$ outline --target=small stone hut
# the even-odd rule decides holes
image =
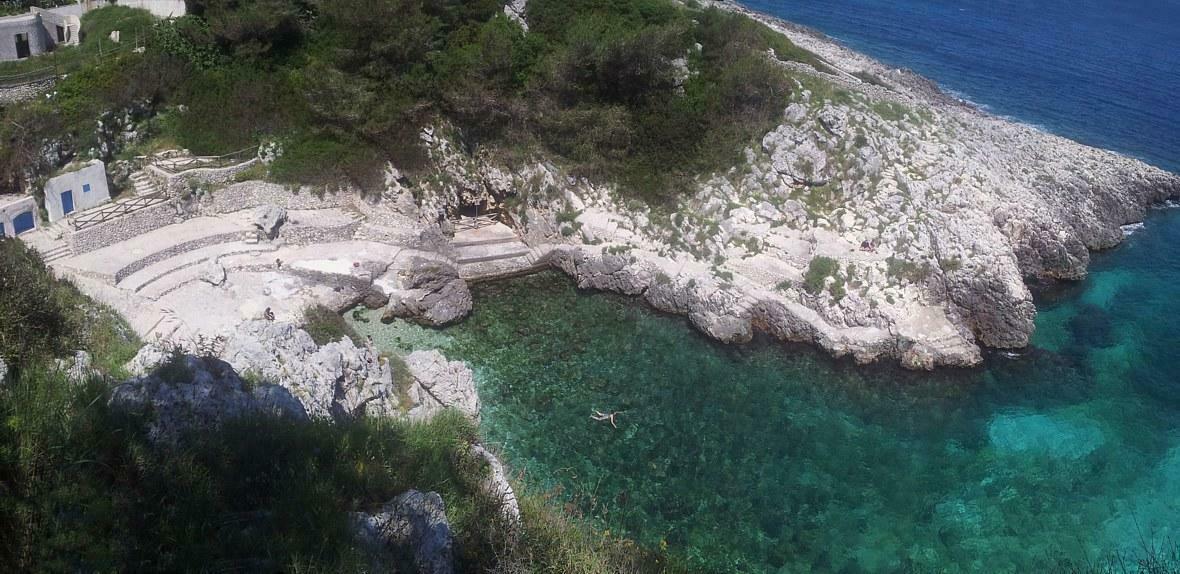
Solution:
[[[44,189],[44,201],[50,223],[59,221],[72,213],[89,209],[110,201],[109,187],[104,163],[98,159],[85,164],[72,164],[61,174],[48,180]]]
[[[0,18],[0,61],[20,60],[48,52],[59,46],[79,44],[81,24],[80,17],[85,10],[82,5],[77,4],[50,9],[31,8],[29,13]]]
[[[37,228],[37,205],[33,197],[24,195],[0,195],[0,237],[14,237]]]

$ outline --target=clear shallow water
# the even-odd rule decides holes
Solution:
[[[1175,96],[1180,90],[1180,2],[1173,0],[908,0],[741,0],[747,7],[816,28],[890,65],[910,68],[1000,115],[1011,116],[1091,145],[1121,151],[1173,171],[1180,171],[1180,107]]]
[[[390,351],[437,347],[475,367],[484,405],[484,433],[520,468],[611,529],[679,553],[711,572],[888,572],[895,571],[1038,572],[1064,559],[1089,560],[1105,553],[1180,543],[1180,248],[1180,211],[1154,213],[1147,227],[1113,252],[1096,255],[1088,280],[1041,294],[1035,347],[1016,358],[993,354],[982,369],[919,375],[885,367],[858,368],[804,348],[763,341],[739,347],[719,347],[695,333],[681,319],[659,315],[619,297],[578,293],[563,276],[541,275],[478,288],[475,314],[461,325],[439,332],[402,324],[356,323]],[[1093,145],[1130,153],[1170,170],[1180,165],[1180,18],[1180,3],[1167,0],[998,1],[836,0],[821,2],[748,1],[748,6],[817,28],[887,63],[908,67],[989,108]],[[596,410],[617,412],[618,428],[590,419]]]
[[[611,528],[656,546],[662,543],[710,571],[775,572],[887,572],[910,568],[984,572],[1037,572],[1063,558],[1092,558],[1116,548],[1136,553],[1144,542],[1180,542],[1180,296],[1180,218],[1156,213],[1148,227],[1115,252],[1097,255],[1089,281],[1042,296],[1035,348],[1014,359],[996,354],[979,370],[916,374],[885,367],[859,368],[804,348],[764,341],[744,346],[718,346],[696,334],[682,319],[660,315],[618,296],[578,293],[564,276],[546,274],[478,287],[475,313],[463,323],[439,333],[405,324],[356,323],[390,350],[441,345],[448,357],[466,359],[476,371],[484,406],[484,433],[507,453],[510,462]],[[616,411],[618,428],[590,419],[595,410]]]

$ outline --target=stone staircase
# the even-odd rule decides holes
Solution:
[[[62,243],[55,246],[41,253],[43,261],[47,264],[72,256],[73,252],[68,244]]]
[[[141,170],[133,173],[130,177],[136,196],[144,196],[153,194],[162,191],[160,184],[145,171]]]
[[[489,221],[471,223],[459,226],[451,243],[458,253],[459,275],[466,280],[484,280],[527,272],[535,268],[536,258],[533,252],[512,229],[502,223]]]

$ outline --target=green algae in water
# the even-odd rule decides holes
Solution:
[[[1055,322],[1047,348],[1032,348],[1017,359],[991,357],[985,369],[918,374],[880,366],[863,368],[827,358],[809,348],[763,341],[741,346],[719,346],[698,335],[680,318],[663,316],[615,295],[579,293],[564,276],[545,274],[477,287],[475,313],[464,323],[440,332],[401,324],[399,338],[441,345],[448,357],[465,359],[475,368],[484,406],[484,432],[533,483],[556,489],[603,525],[654,546],[663,543],[707,572],[1043,571],[1064,558],[1083,560],[1114,549],[1138,552],[1145,539],[1160,545],[1180,540],[1180,390],[1177,386],[1177,307],[1180,219],[1164,216],[1117,253],[1095,257],[1095,272],[1118,271],[1099,296],[1085,297],[1086,284],[1042,296],[1043,317]],[[616,412],[617,427],[591,417],[596,411]],[[363,333],[378,324],[358,324]]]

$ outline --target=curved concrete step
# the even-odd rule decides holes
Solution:
[[[265,244],[250,244],[242,242],[215,245],[183,253],[176,256],[151,265],[134,273],[118,283],[118,287],[136,292],[142,292],[150,285],[167,278],[171,275],[188,268],[198,268],[202,264],[222,257],[247,253],[269,252],[276,250],[273,246]]]

